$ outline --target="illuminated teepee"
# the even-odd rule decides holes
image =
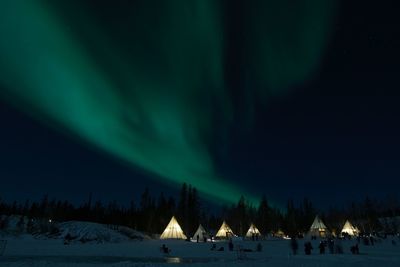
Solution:
[[[203,240],[209,236],[208,234],[202,225],[200,224],[197,230],[193,236],[192,238],[193,240],[197,240],[197,235],[199,239],[199,240]]]
[[[174,216],[173,216],[162,234],[161,233],[160,239],[186,239],[186,237],[183,232],[177,221]]]
[[[352,236],[357,236],[359,234],[359,230],[355,227],[347,220],[344,225],[342,230],[341,233],[344,234],[344,233],[349,235]]]
[[[317,215],[314,220],[310,228],[310,233],[312,236],[316,236],[325,237],[328,232],[328,230],[326,226],[319,217],[318,215]]]
[[[273,236],[278,237],[284,237],[285,235],[285,234],[281,229],[277,229],[279,230],[275,232],[274,231]]]
[[[216,237],[223,238],[227,238],[233,236],[235,236],[233,232],[229,226],[227,225],[225,221],[223,221],[223,223],[218,231],[216,235]]]
[[[251,224],[249,229],[248,230],[246,234],[247,235],[245,236],[250,238],[254,236],[261,236],[261,233],[260,232],[254,224]]]

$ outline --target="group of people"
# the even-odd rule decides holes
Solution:
[[[319,252],[321,254],[325,254],[327,248],[330,254],[343,254],[343,247],[340,239],[333,240],[333,238],[329,238],[325,240],[321,240],[318,246]],[[366,245],[374,245],[374,241],[373,237],[365,238],[361,239],[360,237],[359,237],[356,244],[350,247],[351,254],[359,254],[359,247],[358,245],[362,239],[365,246]],[[296,238],[291,238],[290,244],[293,255],[297,255],[299,247],[298,242]],[[306,241],[304,244],[304,251],[305,255],[311,255],[313,248],[311,241]],[[216,243],[212,243],[211,250],[216,251],[223,251],[225,250],[224,246],[217,248]],[[160,249],[164,254],[169,254],[171,250],[170,250],[164,243]],[[228,243],[228,250],[233,252],[234,248],[234,244],[231,238]],[[262,247],[261,243],[257,243],[255,251],[260,252],[262,251]],[[252,249],[244,249],[238,246],[238,250],[241,250],[245,252],[252,252]],[[396,245],[396,243],[393,239],[391,244]],[[199,236],[197,236],[197,242],[199,242]]]
[[[318,247],[320,252],[320,254],[325,254],[326,248],[327,246],[330,253],[331,254],[343,254],[343,249],[340,238],[337,240],[335,245],[335,241],[331,238],[329,238],[329,239],[321,241]]]
[[[224,247],[222,246],[219,248],[218,249],[215,243],[213,243],[210,250],[217,251],[224,251]],[[230,239],[228,243],[228,249],[229,251],[233,251],[234,249],[234,245],[232,239]],[[260,252],[262,251],[262,247],[261,243],[258,243],[256,246],[255,251]],[[238,247],[238,251],[239,250],[246,252],[253,252],[253,250],[251,249]]]
[[[326,253],[326,249],[328,249],[330,254],[343,254],[343,247],[340,239],[335,240],[331,238],[330,238],[326,240],[321,240],[318,246],[319,252],[320,254],[324,254]],[[297,255],[299,247],[299,246],[298,242],[296,238],[292,238],[290,244],[292,252],[293,255]],[[312,244],[309,240],[304,243],[304,251],[305,255],[311,255],[313,248]],[[358,243],[356,245],[352,246],[350,250],[352,254],[359,254],[359,250]]]
[[[172,251],[164,244],[163,244],[160,249],[162,253],[163,252],[164,254],[168,254]]]
[[[251,237],[252,241],[258,241],[259,237],[259,234],[255,233],[252,233]]]
[[[366,236],[362,237],[358,236],[357,238],[357,242],[360,243],[361,241],[362,239],[362,241],[365,246],[370,246],[368,245],[374,246],[375,242],[375,240],[373,236],[368,236],[370,237]]]
[[[215,243],[213,243],[210,250],[215,251],[224,251],[224,247],[222,246],[219,248],[218,249]]]
[[[199,243],[200,239],[200,237],[198,233],[196,236],[196,242]],[[207,242],[207,237],[205,234],[202,239],[203,242]]]

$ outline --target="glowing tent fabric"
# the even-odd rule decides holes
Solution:
[[[200,241],[203,240],[208,237],[208,234],[202,225],[200,224],[197,230],[194,234],[192,238],[192,239],[197,240],[197,235]]]
[[[314,236],[318,236],[323,237],[327,235],[328,230],[326,226],[323,222],[319,217],[318,215],[317,215],[314,220],[310,228],[310,234]]]
[[[344,234],[344,233],[349,235],[351,236],[355,236],[359,234],[359,230],[355,227],[347,220],[346,221],[342,229],[341,233]]]
[[[279,230],[275,232],[274,231],[273,236],[278,237],[284,237],[285,235],[285,234],[281,229],[277,229]]]
[[[261,234],[257,227],[253,224],[251,224],[249,229],[248,230],[246,234],[247,235],[245,236],[250,238],[254,236],[261,236]]]
[[[183,232],[175,217],[173,216],[162,234],[161,233],[160,239],[185,239],[187,238]]]
[[[223,238],[227,238],[235,235],[232,230],[227,224],[224,220],[221,226],[216,235],[216,237]]]

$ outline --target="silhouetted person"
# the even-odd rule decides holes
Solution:
[[[336,243],[335,248],[336,251],[334,251],[338,254],[343,254],[343,249],[342,244],[340,239],[337,239]]]
[[[232,240],[230,239],[228,246],[230,251],[233,251],[234,246]]]
[[[334,241],[331,237],[328,241],[328,247],[330,254],[334,254]]]
[[[291,247],[293,254],[294,255],[298,254],[297,253],[298,247],[298,243],[296,239],[296,238],[293,237],[291,240]]]
[[[199,241],[199,234],[197,234],[196,238],[197,240],[197,244]]]
[[[304,245],[305,253],[306,255],[310,255],[311,253],[311,251],[313,248],[311,244],[311,242],[306,242]]]
[[[356,245],[352,246],[350,250],[351,250],[352,254],[359,254],[359,248],[357,243]]]
[[[320,254],[325,254],[325,245],[323,241],[321,241],[319,245]]]
[[[262,246],[261,243],[258,243],[256,247],[256,251],[259,252],[263,251],[262,250]]]
[[[207,242],[207,237],[205,236],[203,236],[203,242]]]
[[[161,248],[162,252],[166,254],[167,254],[171,251],[170,250],[164,243]]]

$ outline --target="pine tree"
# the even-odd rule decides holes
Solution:
[[[183,183],[180,194],[177,211],[178,213],[177,215],[178,219],[181,223],[184,233],[188,234],[187,233],[188,223],[188,187],[186,183]]]
[[[186,233],[190,234],[194,233],[198,226],[199,222],[200,206],[198,198],[197,189],[194,187],[189,186],[188,201],[188,225],[189,223],[188,232]]]
[[[20,216],[20,217],[16,225],[16,227],[19,234],[20,232],[20,234],[24,232],[25,228],[25,225],[24,216]]]
[[[297,222],[297,218],[298,218],[296,209],[294,205],[294,203],[292,199],[291,198],[288,202],[287,207],[287,213],[285,219],[285,232],[291,236],[295,236],[298,234],[298,230],[296,222]]]
[[[260,201],[259,206],[257,212],[257,219],[256,221],[260,231],[265,234],[266,234],[272,230],[271,227],[272,220],[270,206],[269,208],[268,202],[265,195],[263,195]]]
[[[364,211],[364,217],[365,217],[367,221],[366,230],[370,233],[372,233],[376,227],[377,225],[378,217],[376,213],[374,202],[368,197],[366,197],[363,207]]]
[[[238,219],[239,225],[238,229],[241,236],[244,236],[245,227],[246,228],[248,223],[247,218],[247,207],[246,202],[244,196],[241,196],[236,207],[237,221]]]
[[[140,208],[139,212],[140,216],[139,223],[139,230],[143,230],[148,232],[150,228],[149,222],[150,218],[150,213],[151,199],[149,191],[150,190],[146,187],[144,191],[141,196],[140,204]]]
[[[302,218],[300,228],[299,230],[303,232],[307,232],[315,217],[316,215],[315,209],[314,209],[312,204],[310,200],[307,199],[309,198],[304,198],[303,203],[302,210],[303,210],[302,214]]]
[[[174,198],[170,196],[168,200],[168,209],[167,207],[168,214],[168,218],[172,217],[176,212],[176,202]]]
[[[39,208],[40,216],[46,218],[48,217],[48,196],[46,193],[43,197]]]
[[[156,232],[161,233],[166,225],[168,224],[168,219],[169,221],[171,217],[169,216],[168,207],[168,203],[165,197],[163,192],[162,191],[158,199],[157,212],[157,222],[155,227],[157,228]]]

